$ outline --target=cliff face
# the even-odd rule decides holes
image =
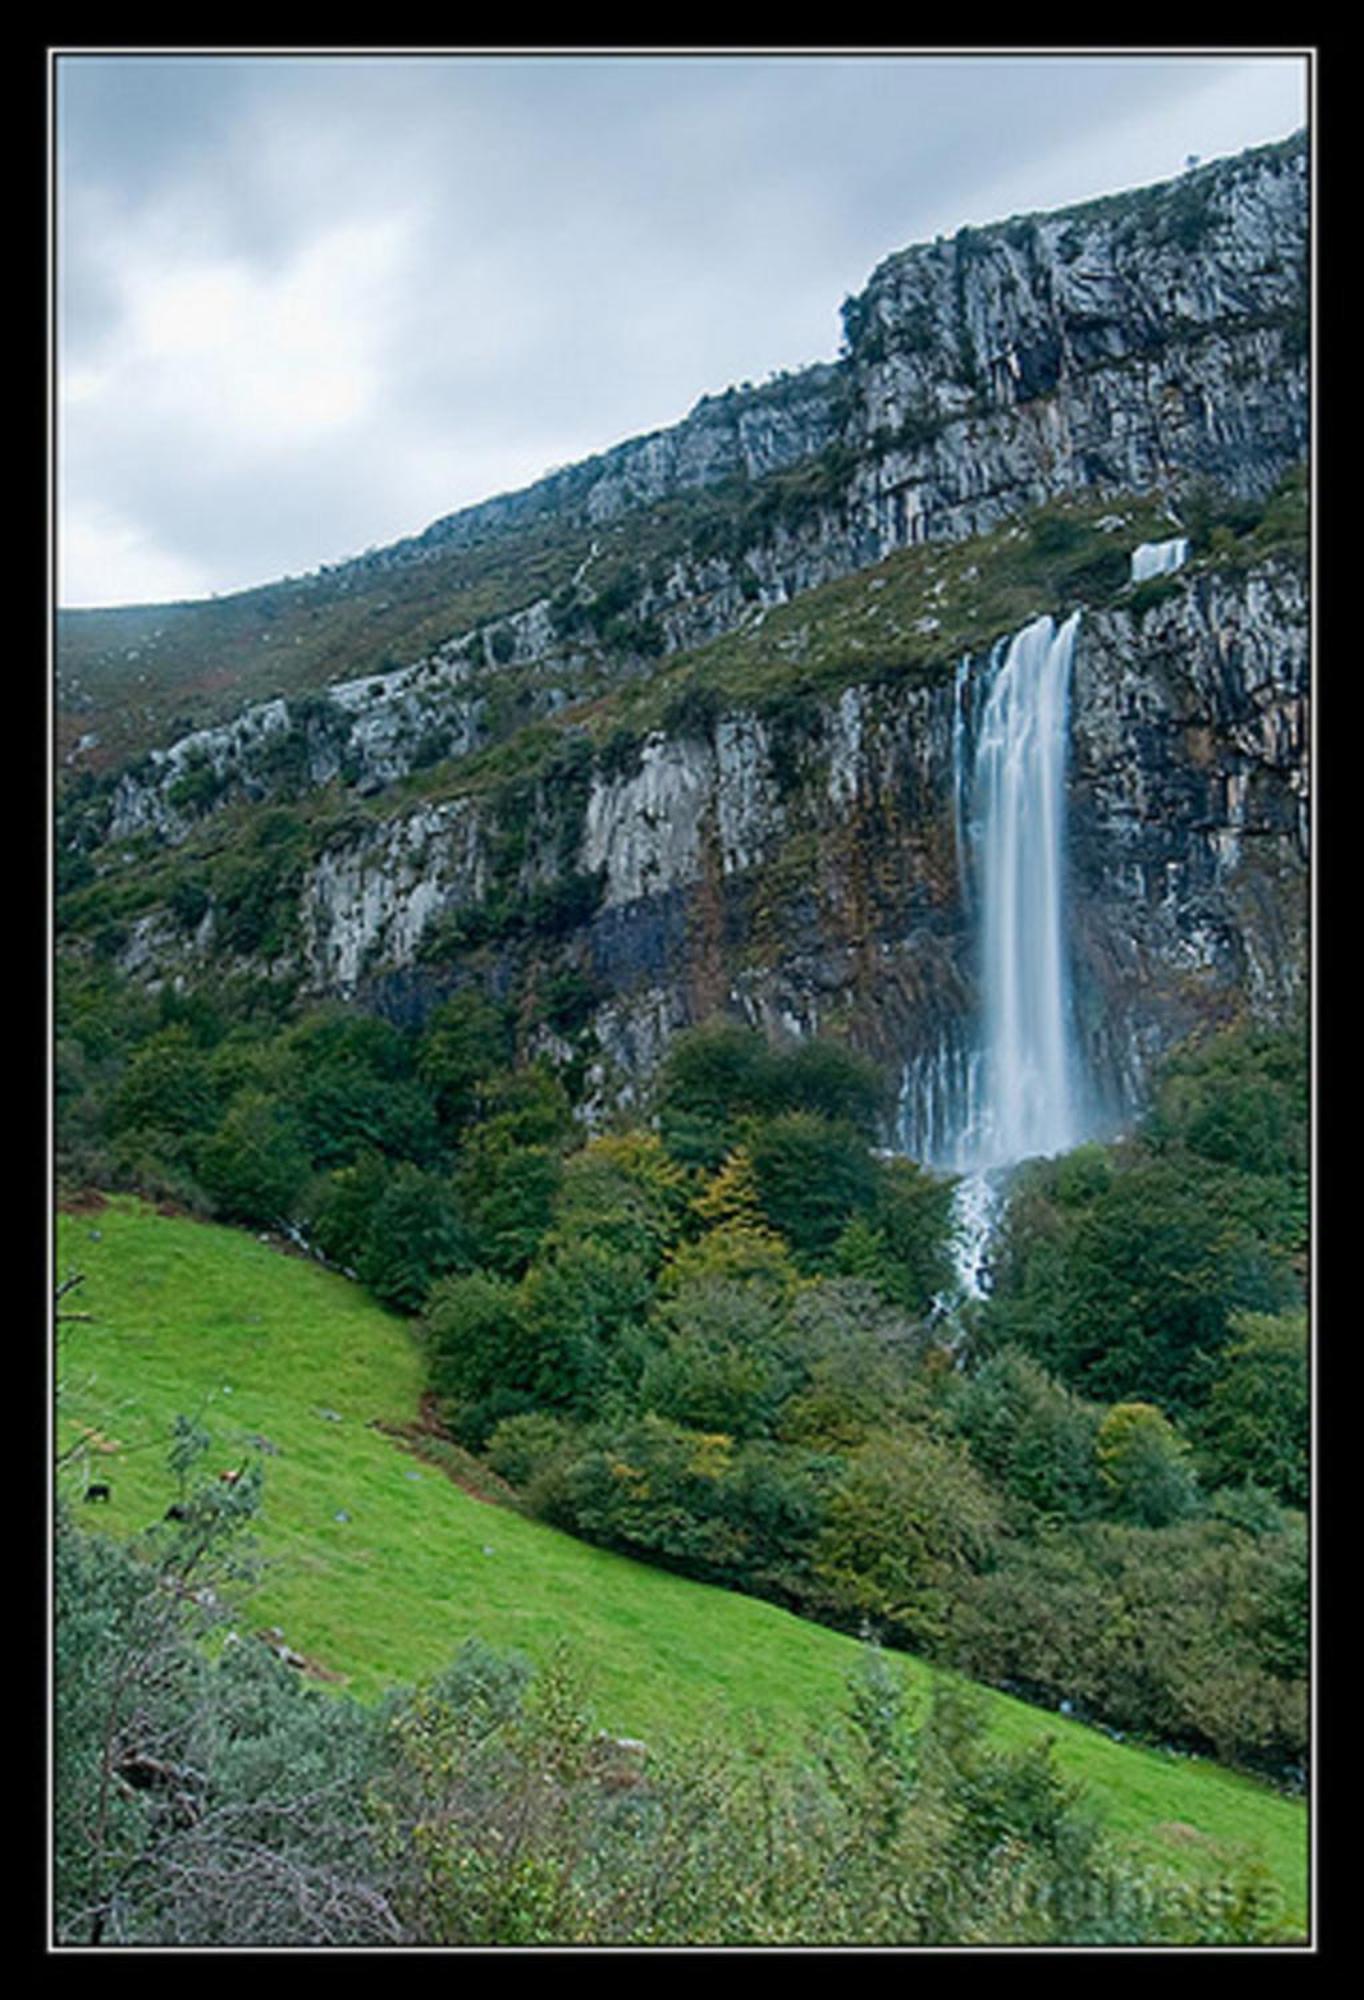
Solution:
[[[895,670],[846,623],[843,662],[804,682],[796,670],[824,628],[783,627],[770,656],[794,675],[780,700],[726,688],[611,743],[612,703],[725,634],[768,638],[775,612],[898,551],[996,537],[952,588],[985,597],[1031,511],[1068,495],[1139,495],[1180,515],[1197,481],[1258,503],[1303,456],[1308,433],[1305,148],[1300,143],[1218,164],[1161,189],[959,236],[890,258],[845,310],[849,348],[840,363],[701,404],[685,423],[443,523],[375,559],[394,573],[557,512],[579,540],[569,581],[402,665],[347,680],[305,700],[266,702],[158,752],[111,791],[106,834],[174,850],[214,816],[268,802],[357,796],[364,814],[333,814],[290,887],[290,944],[271,961],[310,988],[412,1016],[469,979],[518,998],[525,1047],[580,1058],[591,1116],[638,1094],[675,1030],[723,1009],[780,1033],[841,1032],[907,1078],[957,1048],[979,999],[953,774],[958,661],[941,578],[896,640]],[[1114,547],[1070,593],[1083,610],[1073,673],[1068,830],[1076,1025],[1087,1065],[1115,1117],[1136,1102],[1154,1058],[1195,1023],[1245,1007],[1280,1013],[1303,985],[1306,954],[1308,612],[1301,560],[1210,556],[1144,598],[1125,587],[1131,511],[1100,521]],[[181,976],[222,950],[213,896],[192,934],[153,907],[134,922],[123,962],[146,977]],[[607,527],[690,490],[718,496],[705,517],[688,516],[646,570],[604,572]],[[553,753],[492,785],[470,753],[517,744],[529,724],[554,732]],[[427,766],[448,775],[423,799],[390,789]],[[889,569],[867,578],[855,619],[873,615]],[[985,673],[988,646],[972,644],[967,676]],[[542,1005],[569,978],[575,1005]]]
[[[309,866],[299,888],[295,966],[310,987],[415,1016],[468,976],[510,993],[571,969],[591,1001],[576,1027],[593,1051],[591,1097],[597,1111],[637,1095],[676,1030],[724,1010],[778,1034],[843,1033],[893,1069],[934,1062],[961,1044],[979,1004],[975,935],[962,894],[964,863],[954,786],[954,678],[852,684],[785,721],[738,708],[696,732],[649,733],[624,771],[582,761],[575,795],[562,769],[521,795],[515,870],[508,870],[506,798],[472,795],[424,802],[334,835]],[[1295,565],[1269,562],[1240,576],[1194,575],[1145,611],[1121,606],[1082,616],[1072,679],[1068,841],[1076,1019],[1086,1066],[1116,1118],[1138,1100],[1153,1060],[1191,1027],[1246,1007],[1278,1015],[1301,989],[1306,959],[1308,614],[1303,579]],[[567,883],[584,885],[582,904],[538,926],[487,913],[526,910]],[[563,1038],[541,1026],[530,1043],[564,1054]]]

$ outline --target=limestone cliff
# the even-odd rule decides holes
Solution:
[[[1077,1032],[1115,1118],[1137,1101],[1154,1059],[1193,1024],[1243,1008],[1282,1013],[1305,981],[1309,655],[1305,563],[1283,547],[1205,533],[1189,568],[1155,586],[1130,586],[1130,550],[1162,521],[1185,528],[1210,490],[1255,512],[1304,455],[1308,433],[1306,150],[1301,140],[1197,171],[1164,188],[972,232],[890,257],[845,309],[847,349],[838,363],[702,403],[684,423],[446,521],[364,562],[391,577],[546,519],[562,527],[561,581],[416,655],[186,734],[110,782],[102,803],[100,868],[159,853],[180,889],[199,870],[200,897],[149,888],[120,945],[125,969],[155,980],[235,956],[211,857],[266,805],[295,815],[298,854],[271,892],[287,902],[286,942],[254,955],[275,976],[415,1017],[454,986],[475,980],[518,1000],[524,1045],[578,1060],[590,1117],[639,1093],[672,1032],[722,1009],[781,1033],[842,1032],[906,1080],[953,1049],[976,1004],[977,973],[952,785],[959,676],[983,673],[992,641],[1062,597],[1082,614],[1073,678],[1068,839]],[[654,537],[649,564],[624,564],[610,529],[639,519]],[[959,551],[951,570],[930,565],[936,548]],[[1078,528],[1056,503],[1089,506]]]

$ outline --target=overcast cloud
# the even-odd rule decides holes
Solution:
[[[836,354],[840,303],[887,253],[932,236],[1173,176],[1191,153],[1208,159],[1287,136],[1307,120],[1305,60],[1295,56],[441,56],[95,56],[56,57],[59,592],[64,604],[111,604],[208,595],[314,568],[419,530],[440,515],[683,416],[700,395]]]

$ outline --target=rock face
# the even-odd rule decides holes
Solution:
[[[1070,819],[1083,1029],[1096,1070],[1113,1078],[1122,1102],[1135,1099],[1151,1060],[1202,1018],[1243,1006],[1267,1016],[1282,1015],[1303,993],[1307,961],[1309,619],[1303,578],[1290,569],[1267,569],[1231,584],[1205,577],[1137,618],[1109,613],[1094,618],[1076,657],[1074,763]]]
[[[806,713],[796,743],[754,712],[726,713],[705,734],[646,737],[633,773],[594,773],[567,833],[551,789],[533,803],[516,890],[525,899],[552,877],[551,854],[564,853],[564,879],[592,883],[591,910],[559,936],[554,951],[591,983],[597,1109],[635,1097],[676,1030],[723,1010],[779,1035],[842,1032],[894,1069],[957,1047],[978,1006],[977,938],[962,895],[963,835],[954,810],[954,679],[922,685],[853,685]],[[1073,980],[1084,1063],[1116,1121],[1139,1099],[1153,1060],[1191,1028],[1244,1007],[1279,1015],[1300,992],[1306,960],[1308,616],[1303,579],[1291,565],[1269,564],[1239,577],[1192,576],[1147,611],[1114,608],[1081,618],[1073,668],[1068,833]],[[466,797],[397,814],[326,850],[311,867],[301,899],[303,963],[311,986],[418,1013],[467,971],[457,948],[439,948],[441,922],[485,907],[502,832],[489,805]],[[483,945],[481,973],[506,990],[534,946],[512,936]]]
[[[118,784],[109,831],[176,845],[216,806],[350,785],[372,809],[309,856],[285,964],[307,987],[413,1017],[471,978],[518,997],[570,972],[581,1000],[569,1027],[523,1005],[526,1047],[577,1047],[587,1067],[589,1117],[637,1097],[675,1031],[721,1009],[779,1034],[842,1033],[897,1072],[951,1060],[978,1003],[978,974],[953,779],[958,676],[984,673],[985,657],[873,679],[850,657],[844,682],[782,713],[734,698],[609,756],[569,729],[560,761],[501,794],[459,783],[459,760],[499,738],[498,669],[520,674],[516,729],[606,685],[602,647],[541,597],[395,671],[368,675],[301,702],[269,702],[179,742]],[[960,542],[1062,496],[1114,492],[1181,501],[1194,481],[1255,501],[1303,459],[1308,433],[1305,145],[1301,140],[1205,168],[1166,187],[957,236],[890,257],[846,308],[847,350],[840,362],[702,403],[684,423],[441,523],[369,561],[394,570],[557,510],[585,536],[574,586],[590,593],[595,527],[688,490],[738,491],[731,532],[710,550],[684,535],[622,608],[669,656],[762,621],[771,607],[919,542]],[[1083,613],[1073,666],[1067,839],[1076,1028],[1087,1069],[1115,1120],[1137,1102],[1154,1060],[1194,1024],[1246,1007],[1280,1014],[1303,987],[1306,959],[1308,613],[1301,564],[1270,558],[1167,576],[1144,602],[1129,591]],[[214,947],[212,912],[188,941],[148,918],[127,949],[140,974],[174,974]],[[454,774],[440,798],[382,806],[386,788],[437,756]]]
[[[885,446],[858,479],[862,511],[887,546],[911,539],[981,533],[1016,505],[1095,485],[1150,490],[1201,474],[1243,494],[1260,493],[1305,449],[1307,435],[1306,150],[1301,144],[1232,160],[1146,194],[973,232],[892,258],[878,270],[848,316],[863,436]]]

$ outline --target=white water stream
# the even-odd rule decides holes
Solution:
[[[1050,617],[1039,617],[997,648],[974,689],[964,665],[957,678],[954,724],[954,814],[964,906],[976,917],[979,947],[980,1018],[975,1032],[950,1037],[906,1066],[901,1096],[899,1141],[910,1157],[961,1176],[955,1193],[954,1242],[958,1299],[979,1298],[988,1288],[988,1251],[1007,1170],[1025,1158],[1067,1151],[1083,1139],[1084,1093],[1074,1051],[1065,913],[1065,814],[1070,670],[1080,615],[1078,611],[1058,627]]]

